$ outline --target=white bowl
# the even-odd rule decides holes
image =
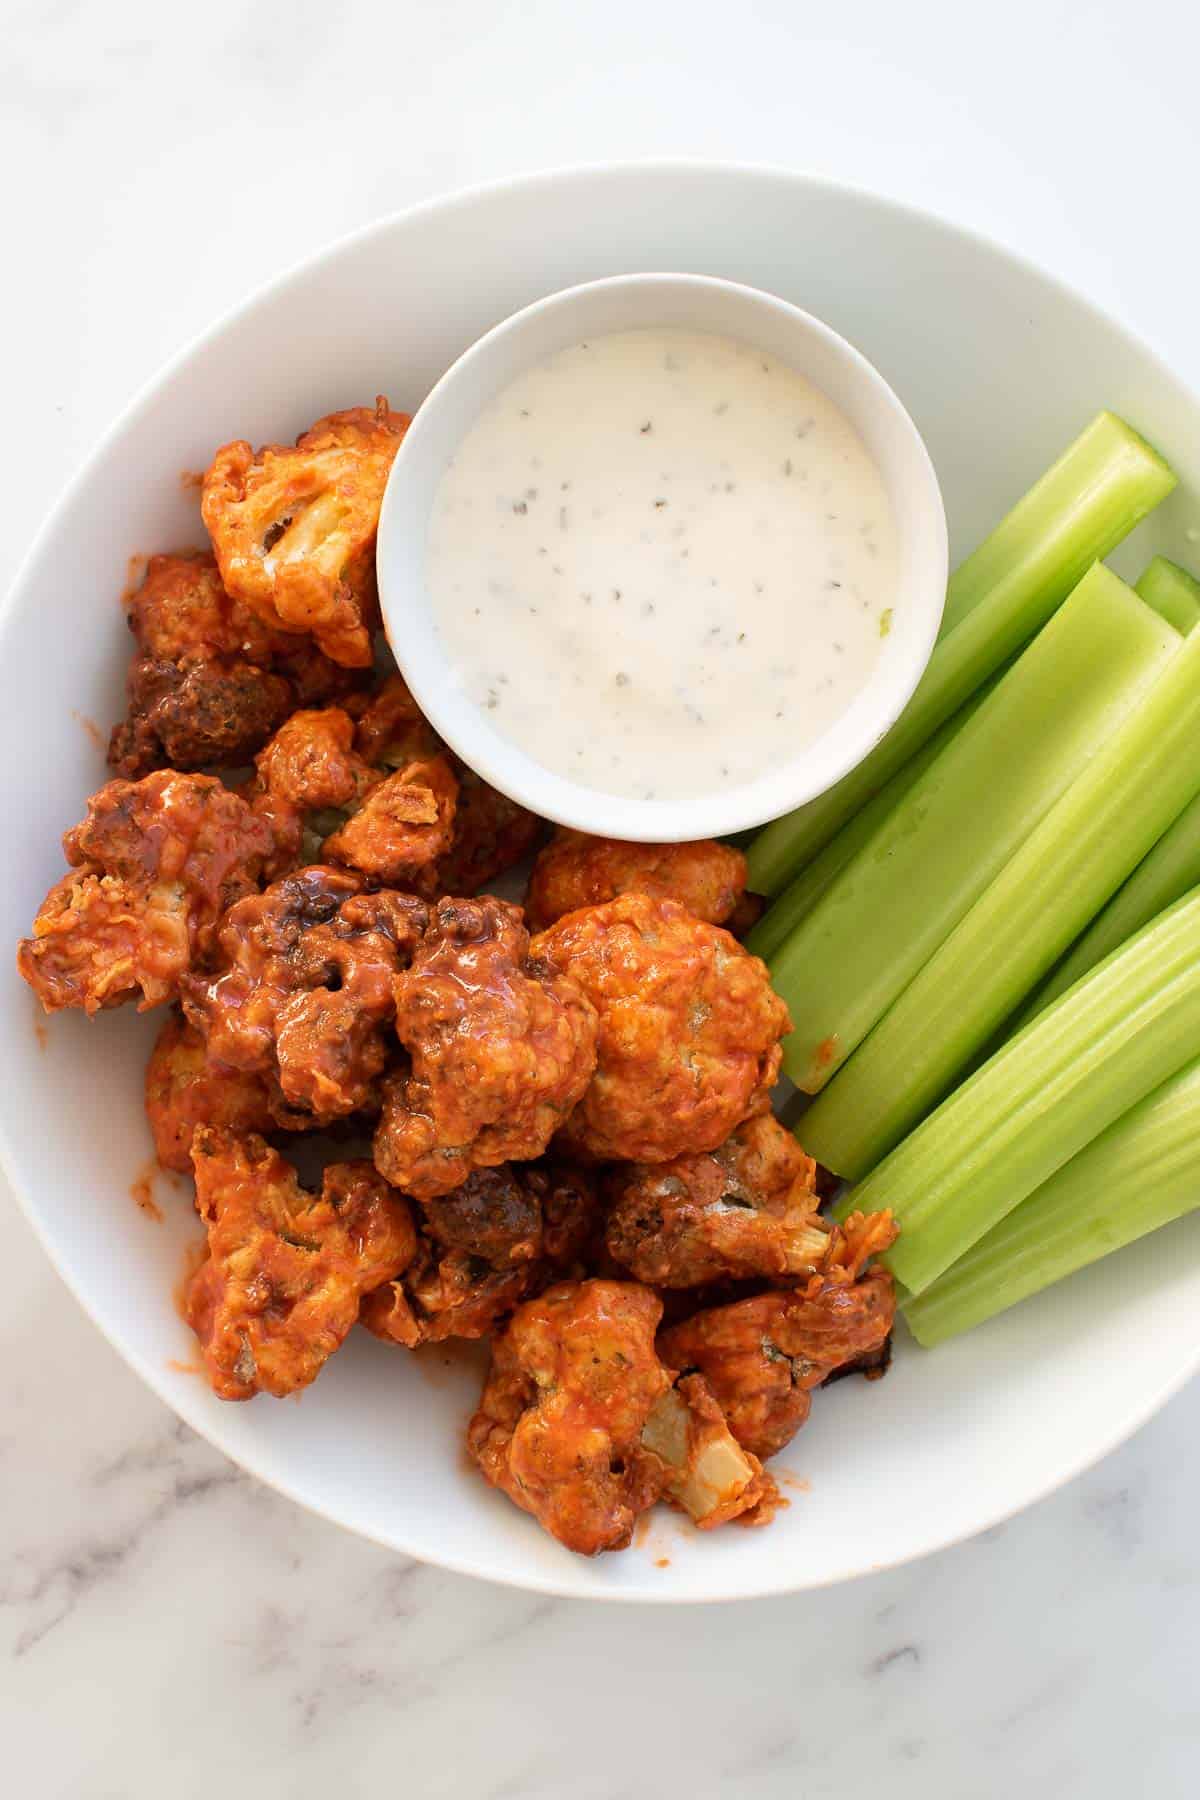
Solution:
[[[474,191],[377,224],[275,284],[175,361],[129,409],[55,508],[10,599],[0,636],[0,738],[7,877],[0,890],[0,928],[11,945],[62,868],[57,837],[106,773],[81,717],[106,722],[118,713],[128,641],[116,604],[130,552],[203,542],[195,502],[178,481],[231,435],[282,440],[325,411],[388,391],[395,402],[415,405],[462,350],[522,304],[570,284],[665,263],[764,287],[837,321],[905,397],[941,475],[955,554],[962,555],[1102,403],[1130,416],[1175,464],[1182,488],[1116,562],[1132,573],[1152,550],[1194,562],[1200,488],[1200,402],[1140,342],[1077,296],[994,245],[910,209],[808,177],[748,169],[662,164],[547,175]],[[172,1296],[195,1225],[187,1195],[160,1185],[161,1225],[129,1197],[151,1149],[139,1106],[143,1064],[159,1020],[124,1010],[89,1024],[77,1015],[48,1020],[42,1049],[36,1005],[9,962],[0,1015],[0,1149],[15,1190],[62,1275],[112,1343],[177,1414],[253,1473],[326,1516],[394,1548],[455,1569],[547,1592],[658,1602],[761,1595],[814,1586],[909,1559],[991,1525],[1085,1467],[1145,1420],[1200,1362],[1200,1214],[1187,1218],[963,1338],[930,1353],[902,1340],[886,1381],[847,1381],[815,1397],[812,1419],[781,1458],[792,1507],[766,1531],[696,1535],[665,1515],[629,1553],[587,1561],[571,1557],[466,1469],[460,1438],[476,1377],[435,1354],[411,1357],[357,1333],[297,1404],[223,1405],[188,1368],[194,1354]],[[62,1430],[89,1400],[85,1368],[62,1396]]]
[[[900,715],[927,664],[940,625],[947,577],[947,524],[937,478],[924,443],[899,398],[866,359],[830,327],[787,301],[742,284],[694,275],[636,274],[586,283],[536,301],[487,333],[454,363],[423,403],[395,459],[381,518],[377,561],[384,625],[398,662],[425,714],[463,759],[499,789],[544,817],[599,835],[644,841],[692,840],[741,831],[773,819],[824,791],[861,760]],[[518,375],[558,351],[605,334],[649,327],[689,330],[738,340],[792,368],[820,388],[853,424],[881,472],[898,530],[898,576],[892,628],[859,695],[818,739],[749,783],[688,799],[638,799],[599,791],[537,761],[504,735],[452,677],[425,583],[429,519],[445,469],[481,413]]]

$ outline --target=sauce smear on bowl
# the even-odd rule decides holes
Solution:
[[[851,423],[821,390],[781,362],[730,338],[670,329],[619,332],[572,345],[524,372],[496,397],[467,434],[441,479],[430,522],[426,575],[436,625],[457,682],[508,739],[547,767],[604,792],[643,799],[688,798],[747,781],[816,741],[858,696],[891,625],[898,565],[896,526],[881,474]]]

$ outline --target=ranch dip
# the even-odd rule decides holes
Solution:
[[[427,581],[435,622],[455,680],[507,738],[546,767],[600,791],[645,799],[689,798],[743,784],[812,743],[847,709],[865,683],[891,624],[897,573],[896,526],[880,473],[852,425],[824,393],[787,366],[735,340],[676,330],[636,330],[592,338],[555,354],[514,379],[479,417],[445,471],[433,507],[427,550]]]

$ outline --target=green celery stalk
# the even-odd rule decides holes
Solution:
[[[1200,1064],[1197,1060],[1169,1079],[1098,1135],[980,1239],[921,1294],[906,1301],[903,1313],[918,1342],[929,1347],[971,1328],[1200,1205]]]
[[[1150,920],[1200,883],[1200,795],[1183,810],[1036,993],[1017,1021],[1017,1028],[1036,1015]]]
[[[1105,558],[1166,494],[1155,480],[1148,479],[1147,456],[1157,459],[1137,433],[1109,412],[1100,413],[950,577],[942,627],[943,635],[955,628],[983,599],[991,600],[1000,587],[1054,585],[1067,594],[1093,561]]]
[[[980,683],[1044,624],[1093,561],[1102,557],[1177,484],[1171,469],[1136,432],[1112,413],[1101,412],[953,577],[947,607],[950,620],[908,705],[898,722],[855,768],[823,794],[763,829],[748,851],[750,888],[769,897],[779,894],[791,879],[973,693]]]
[[[854,815],[772,904],[743,941],[750,952],[767,960],[780,948],[802,919],[806,917],[845,867],[882,824],[992,690],[995,677],[973,695],[858,813]]]
[[[930,1111],[1173,821],[1200,790],[1200,638],[1200,631],[1185,639],[1150,690],[1039,824],[804,1117],[805,1148],[838,1174],[853,1180],[866,1173]]]
[[[1136,584],[1136,590],[1141,598],[1186,637],[1200,619],[1200,583],[1183,567],[1159,555],[1152,560]]]
[[[1199,893],[1176,904],[1001,1048],[840,1203],[837,1212],[892,1210],[901,1232],[888,1256],[889,1266],[911,1295],[920,1294],[976,1242],[1082,1148],[1141,1099],[1195,1057],[1200,1034],[1200,899]]]
[[[993,692],[900,801],[770,961],[771,982],[789,1007],[795,1028],[784,1042],[784,1069],[797,1086],[812,1094],[821,1090],[964,915],[1024,839],[1134,706],[1182,642],[1178,634],[1102,564],[1095,564]]]

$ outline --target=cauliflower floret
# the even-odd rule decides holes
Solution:
[[[842,1367],[870,1357],[885,1345],[893,1325],[895,1298],[892,1276],[882,1268],[872,1267],[856,1279],[845,1279],[846,1270],[835,1267],[794,1291],[773,1291],[701,1312],[661,1334],[658,1351],[672,1368],[702,1373],[740,1446],[763,1461],[783,1448],[807,1420],[813,1390]]]
[[[273,629],[312,634],[321,650],[337,663],[353,667],[370,667],[377,612],[374,553],[381,504],[391,465],[411,419],[392,410],[382,395],[373,409],[358,407],[326,416],[299,437],[295,447],[268,444],[256,453],[244,439],[219,448],[202,482],[202,512],[226,589]]]
[[[128,675],[127,718],[112,731],[108,762],[122,776],[134,779],[165,765],[182,771],[245,765],[294,707],[347,694],[355,678],[323,655],[309,638],[272,630],[223,589],[214,559],[207,553],[189,552],[150,557],[142,584],[131,600],[127,620],[138,645]]]
[[[564,1148],[596,1159],[656,1163],[717,1148],[742,1120],[766,1109],[781,1060],[780,1040],[791,1027],[786,1007],[771,989],[765,966],[745,951],[726,931],[697,919],[677,902],[630,892],[603,905],[570,914],[533,939],[532,954],[568,974],[596,1008],[599,1019],[596,1074],[563,1131]]]
[[[148,1062],[145,1080],[145,1107],[160,1167],[190,1175],[192,1142],[196,1129],[207,1125],[241,1135],[271,1131],[274,1127],[268,1086],[260,1076],[217,1063],[209,1057],[202,1035],[183,1020],[172,1015],[164,1023]]]
[[[303,1191],[291,1166],[259,1137],[239,1137],[205,1128],[197,1131],[192,1145],[198,1209],[208,1228],[208,1255],[188,1284],[185,1314],[200,1343],[210,1384],[221,1399],[242,1400],[264,1391],[280,1397],[309,1385],[357,1320],[362,1297],[406,1267],[415,1250],[416,1238],[408,1202],[390,1190],[367,1161],[340,1163],[326,1169],[320,1196]]]
[[[453,838],[459,786],[445,758],[431,753],[394,771],[367,763],[354,746],[356,725],[340,707],[295,712],[258,755],[251,804],[269,821],[278,847],[273,872],[280,873],[306,856],[310,839],[319,845],[322,860],[348,865],[375,880],[398,887],[428,886],[431,867],[447,850]]]
[[[521,1306],[492,1348],[492,1362],[479,1407],[468,1427],[467,1448],[484,1475],[569,1549],[585,1555],[627,1547],[638,1518],[663,1492],[667,1475],[661,1458],[644,1446],[641,1435],[656,1404],[671,1386],[671,1377],[654,1352],[654,1335],[662,1304],[650,1290],[635,1284],[593,1280],[559,1283]]]
[[[726,1279],[793,1276],[813,1272],[826,1255],[829,1231],[820,1217],[814,1186],[815,1166],[790,1133],[769,1113],[745,1121],[717,1150],[657,1164],[617,1164],[610,1171],[607,1183],[610,1205],[606,1236],[609,1253],[638,1279],[659,1287],[685,1288]]]
[[[380,1338],[411,1348],[452,1337],[477,1338],[490,1334],[526,1298],[569,1273],[577,1272],[593,1229],[594,1189],[583,1171],[547,1162],[475,1170],[458,1189],[421,1205],[419,1250],[402,1277],[378,1289],[363,1303],[362,1322]]]
[[[395,982],[396,1033],[411,1063],[387,1077],[374,1151],[377,1165],[390,1182],[423,1201],[459,1188],[473,1169],[540,1157],[585,1090],[595,1065],[596,1018],[592,1007],[572,981],[532,953],[519,908],[486,895],[478,900],[442,899],[432,910],[429,928],[408,970]]]
[[[696,917],[715,925],[724,925],[736,911],[746,886],[746,862],[739,851],[711,840],[661,844],[628,842],[592,836],[562,827],[536,859],[530,877],[525,905],[530,931],[544,930],[568,913],[605,903],[629,891],[677,901]]]
[[[64,850],[72,871],[51,889],[34,920],[33,935],[18,946],[18,967],[48,1012],[76,1006],[91,1014],[138,996],[142,1011],[177,996],[183,976],[212,952],[218,922],[225,909],[256,887],[274,846],[269,826],[216,778],[162,771],[135,782],[112,780],[88,801],[88,818],[64,835]]]
[[[322,1124],[373,1105],[388,1052],[387,1030],[395,1015],[395,983],[420,939],[428,913],[422,900],[388,891],[364,894],[360,876],[320,864],[307,866],[231,908],[219,927],[219,946],[225,966],[213,976],[193,976],[183,985],[186,1016],[204,1034],[209,1055],[219,1062],[265,1077],[278,1097],[281,1124]]]

